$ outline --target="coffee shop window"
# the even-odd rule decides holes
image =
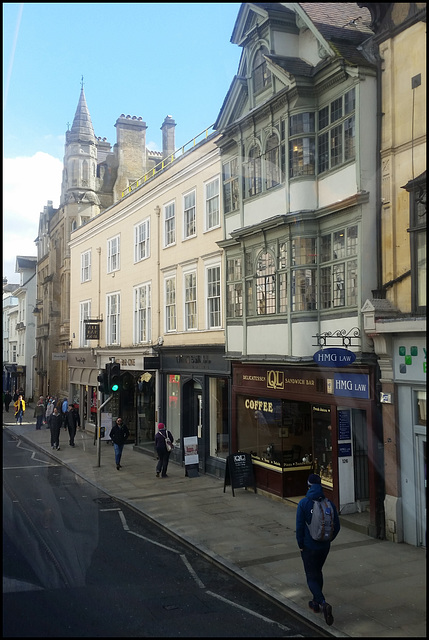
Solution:
[[[310,406],[304,403],[244,396],[238,396],[237,401],[237,427],[238,447],[239,451],[251,454],[254,460],[280,467],[307,465],[311,463],[312,457],[311,424]]]

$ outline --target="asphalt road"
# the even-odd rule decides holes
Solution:
[[[310,637],[321,637],[320,633],[300,619],[203,557],[140,514],[117,502],[42,453],[3,432],[3,637]]]

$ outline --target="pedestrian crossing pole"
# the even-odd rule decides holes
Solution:
[[[97,412],[97,458],[98,462],[97,466],[100,467],[101,465],[101,409],[109,402],[110,402],[114,395],[111,395],[98,407]]]

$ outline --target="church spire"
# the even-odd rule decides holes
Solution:
[[[67,132],[68,141],[72,141],[91,142],[95,144],[95,136],[91,119],[87,105],[83,85],[83,81],[82,79],[81,91],[78,105],[76,111],[71,130]]]

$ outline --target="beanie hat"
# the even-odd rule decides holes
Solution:
[[[160,430],[165,429],[165,427],[164,423],[159,423],[158,425],[158,429]]]
[[[310,474],[310,475],[307,482],[309,486],[313,485],[314,484],[321,484],[321,479],[319,475],[315,474]]]

